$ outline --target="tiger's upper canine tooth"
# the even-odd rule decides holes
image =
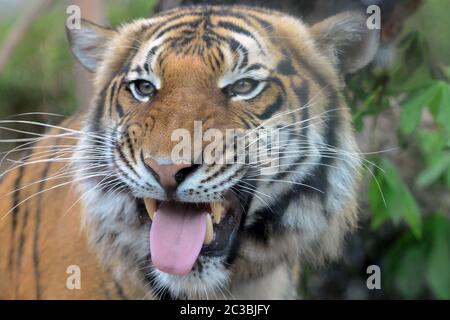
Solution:
[[[153,221],[154,214],[156,210],[156,200],[151,198],[145,198],[144,200],[146,209],[148,214],[151,220],[152,219]]]
[[[214,222],[215,224],[219,224],[221,220],[222,209],[222,205],[218,202],[211,202],[210,205]]]
[[[210,214],[206,214],[206,230],[204,242],[205,245],[210,244],[213,239],[214,232],[212,223],[211,216]]]

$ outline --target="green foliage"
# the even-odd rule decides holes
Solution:
[[[450,131],[450,86],[448,83],[441,81],[437,81],[432,83],[423,90],[415,94],[409,99],[404,102],[401,114],[400,128],[403,134],[411,134],[417,127],[421,119],[423,109],[424,109],[427,105],[437,124]]]
[[[381,113],[400,104],[400,120],[398,134],[399,140],[405,143],[399,147],[414,146],[421,152],[420,169],[417,173],[414,183],[408,187],[401,177],[399,169],[385,155],[371,159],[376,166],[373,171],[373,177],[369,186],[369,202],[372,215],[370,228],[375,231],[389,224],[405,229],[387,250],[383,258],[384,264],[385,286],[397,292],[402,298],[417,298],[425,295],[429,292],[437,298],[450,299],[450,221],[449,212],[433,214],[416,199],[413,192],[429,192],[430,188],[436,187],[449,197],[450,189],[450,68],[441,61],[436,59],[427,37],[430,33],[412,31],[404,36],[398,44],[396,63],[387,70],[373,68],[356,76],[350,80],[347,98],[352,109],[354,123],[360,131],[363,127],[363,119],[367,117],[377,118]]]
[[[385,286],[391,289],[397,289],[403,297],[410,299],[419,297],[424,294],[427,289],[431,291],[437,298],[444,299],[450,299],[450,222],[448,218],[442,214],[435,214],[426,218],[424,222],[424,231],[422,239],[418,240],[411,230],[406,231],[393,245],[386,253],[384,262],[385,274]]]
[[[374,176],[369,187],[369,196],[370,204],[373,215],[371,225],[372,229],[377,229],[387,221],[390,220],[399,225],[400,221],[406,221],[410,228],[416,238],[420,238],[422,231],[422,220],[420,211],[416,202],[405,183],[402,180],[393,164],[385,158],[380,158]]]
[[[420,92],[404,103],[401,113],[400,122],[400,127],[401,131],[405,134],[411,134],[416,128],[419,124],[422,116],[422,111],[424,107],[434,100],[438,91],[438,87],[435,83],[422,92]]]

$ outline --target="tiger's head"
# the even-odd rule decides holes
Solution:
[[[127,279],[151,297],[165,292],[172,297],[202,298],[218,296],[233,297],[286,297],[294,287],[291,269],[303,260],[319,261],[337,255],[342,238],[356,222],[355,190],[360,162],[348,112],[339,92],[343,86],[343,76],[365,66],[372,58],[377,48],[377,32],[367,30],[365,15],[353,12],[343,13],[311,26],[283,13],[248,7],[202,6],[175,9],[150,18],[137,20],[112,30],[83,21],[80,28],[67,29],[73,54],[85,67],[95,73],[95,100],[86,118],[84,129],[86,136],[79,144],[73,163],[81,169],[76,177],[83,192],[84,215],[92,244],[105,267],[112,270],[119,280]],[[242,161],[236,161],[237,148],[222,148],[231,152],[233,161],[205,161],[205,151],[213,140],[208,134],[213,129],[224,134],[230,129],[242,130],[243,144],[244,153],[255,143],[257,156],[250,161],[247,153]],[[174,160],[181,132],[192,138],[182,161]],[[261,146],[278,161],[268,164],[260,158]],[[260,128],[276,134],[276,143],[261,133]],[[215,143],[216,148],[237,139],[224,139]],[[198,130],[204,135],[198,139]]]

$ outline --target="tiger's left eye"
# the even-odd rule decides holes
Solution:
[[[253,79],[247,78],[245,79],[241,79],[232,84],[228,87],[228,93],[233,96],[240,95],[246,95],[252,92],[258,86],[259,82]]]
[[[156,93],[156,89],[154,85],[150,82],[146,80],[135,80],[130,83],[129,88],[134,97],[138,100],[142,102],[146,102]]]

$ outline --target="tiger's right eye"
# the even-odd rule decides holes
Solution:
[[[258,83],[256,80],[250,79],[242,79],[235,82],[235,83],[231,85],[230,90],[233,93],[239,95],[244,95],[249,93],[254,90]]]
[[[224,88],[226,94],[231,97],[241,97],[245,99],[253,96],[259,92],[258,88],[261,89],[263,82],[250,78],[243,78],[231,84]]]
[[[150,81],[144,80],[134,80],[129,84],[129,88],[134,98],[141,102],[147,102],[156,92],[156,88]]]

